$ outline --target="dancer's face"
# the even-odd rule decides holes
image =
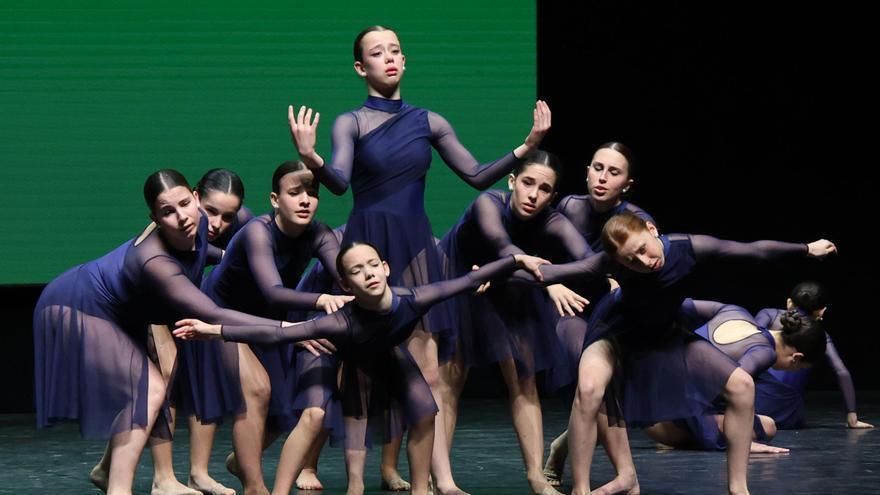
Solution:
[[[665,261],[663,246],[656,228],[653,224],[648,223],[648,229],[631,233],[627,240],[618,249],[615,259],[630,270],[641,273],[649,273],[661,270]]]
[[[555,186],[557,178],[555,171],[551,168],[541,164],[531,164],[525,166],[516,177],[512,173],[508,179],[508,184],[511,191],[510,205],[515,215],[519,218],[525,220],[532,218],[542,212],[550,203],[555,195]]]
[[[208,233],[208,241],[212,242],[223,234],[230,226],[234,221],[241,206],[241,200],[237,195],[214,190],[208,190],[204,196],[199,195],[198,191],[194,192],[194,196],[199,202],[207,217],[209,226]]]
[[[633,182],[629,177],[629,165],[624,155],[612,149],[602,148],[595,153],[587,169],[587,185],[590,196],[596,201],[615,205],[621,201],[621,195],[630,187]]]
[[[387,289],[387,278],[390,273],[388,265],[372,247],[367,245],[357,245],[347,251],[343,256],[342,261],[343,271],[340,275],[343,289],[351,293],[359,300],[374,300],[382,297]]]
[[[160,193],[155,200],[153,210],[151,214],[151,219],[156,222],[161,230],[163,237],[177,249],[182,250],[191,248],[194,243],[198,228],[198,223],[200,214],[197,200],[189,189],[183,186],[176,186]]]
[[[293,227],[303,227],[307,225],[313,220],[319,201],[314,175],[307,169],[286,174],[279,180],[279,193],[270,192],[270,200],[283,224]]]
[[[392,31],[386,30],[384,31],[374,31],[367,34],[361,39],[362,61],[356,61],[354,67],[357,73],[364,78],[371,87],[384,93],[388,89],[398,86],[403,76],[405,61],[397,35]]]

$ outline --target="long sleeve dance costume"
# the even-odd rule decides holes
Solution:
[[[77,420],[84,437],[106,438],[121,432],[146,427],[149,366],[151,356],[148,331],[151,323],[172,324],[182,317],[193,317],[214,323],[277,325],[281,323],[219,307],[198,289],[208,253],[207,220],[203,215],[199,222],[195,250],[183,252],[172,249],[153,224],[137,238],[130,240],[101,258],[70,269],[47,285],[37,304],[34,315],[35,381],[38,426],[47,426],[59,420]],[[153,436],[170,437],[169,416],[162,413],[153,430]]]
[[[390,284],[396,286],[414,286],[442,280],[442,271],[429,221],[424,208],[425,178],[431,163],[431,149],[435,147],[446,164],[468,184],[479,189],[485,189],[508,173],[519,162],[512,152],[493,162],[482,165],[462,146],[450,124],[438,114],[408,105],[401,100],[392,100],[369,96],[362,107],[337,117],[332,130],[333,153],[331,161],[313,172],[333,194],[343,194],[350,184],[353,196],[353,207],[347,223],[343,244],[353,241],[366,241],[377,247],[391,269]],[[451,327],[448,308],[441,305],[428,313],[421,326],[431,332],[449,331]]]
[[[803,369],[795,371],[785,371],[769,369],[766,373],[761,374],[756,381],[756,413],[773,417],[778,429],[795,429],[805,426],[804,401],[803,395],[811,369]],[[826,359],[835,373],[843,398],[846,412],[856,412],[856,402],[855,391],[851,375],[840,356],[829,334],[826,331]],[[780,317],[786,310],[767,308],[760,311],[755,318],[759,325],[763,325],[772,330],[781,329]]]
[[[521,377],[527,377],[539,371],[550,369],[562,361],[562,350],[554,331],[557,317],[543,289],[499,283],[492,286],[486,294],[480,296],[464,294],[454,299],[456,343],[465,366],[485,366],[513,358]],[[521,253],[537,255],[553,261],[562,262],[580,259],[592,253],[586,242],[569,221],[558,212],[548,209],[527,220],[518,219],[510,205],[511,193],[492,190],[480,194],[465,212],[460,220],[440,241],[439,248],[445,257],[449,277],[461,276],[470,271],[473,265],[481,265],[500,256]],[[451,354],[441,349],[441,357]]]

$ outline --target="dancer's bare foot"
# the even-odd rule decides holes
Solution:
[[[363,495],[365,490],[364,486],[363,481],[353,481],[349,480],[346,495]]]
[[[549,454],[543,470],[543,473],[552,487],[561,486],[566,458],[560,448],[560,444],[564,435],[561,435],[551,442]]]
[[[228,472],[240,479],[236,457],[234,452],[232,452],[227,455],[225,462],[225,465]]]
[[[545,476],[542,473],[540,476],[533,478],[527,478],[531,491],[535,495],[562,495],[561,492],[557,491],[549,482]]]
[[[155,480],[154,479],[151,490],[151,495],[201,495],[201,492],[188,487],[175,479],[167,479],[159,481]]]
[[[313,491],[323,490],[324,488],[321,482],[318,478],[315,470],[310,468],[303,468],[301,471],[295,482],[296,487],[300,490]]]
[[[187,484],[189,487],[198,491],[205,495],[236,495],[236,491],[223,485],[207,475],[199,475],[193,476],[191,475]]]
[[[95,465],[90,472],[89,477],[91,483],[102,491],[106,493],[109,481],[109,473],[103,464],[99,463],[100,464]]]
[[[449,490],[440,490],[439,488],[430,493],[435,493],[439,495],[471,495],[457,487],[455,487]]]
[[[750,453],[758,453],[781,454],[786,454],[790,452],[790,450],[786,448],[772,446],[752,441],[750,448]]]
[[[383,478],[381,485],[381,489],[385,491],[398,492],[408,491],[411,490],[411,484],[398,475],[397,476],[388,478]]]
[[[640,488],[637,476],[635,472],[618,473],[618,476],[606,484],[591,492],[591,495],[609,495],[622,493],[628,495],[636,495],[640,494]]]

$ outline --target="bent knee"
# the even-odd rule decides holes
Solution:
[[[304,421],[307,426],[314,427],[320,427],[323,423],[325,415],[324,409],[317,407],[309,407],[304,410],[301,416],[300,421]]]
[[[577,389],[575,398],[576,406],[584,407],[597,408],[603,396],[604,396],[605,388],[594,380],[595,379],[582,377],[577,383]]]
[[[729,378],[725,386],[725,390],[728,400],[738,402],[739,404],[754,403],[755,390],[754,381],[750,375],[740,368],[736,368]]]
[[[766,437],[768,440],[772,439],[776,436],[777,432],[777,427],[775,421],[770,417],[762,415],[758,415],[758,418],[760,421]]]

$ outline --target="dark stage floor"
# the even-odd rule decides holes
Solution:
[[[791,448],[791,455],[755,455],[750,462],[750,487],[753,494],[781,493],[816,494],[880,493],[880,431],[844,429],[840,397],[835,393],[809,395],[809,416],[812,427],[804,430],[780,432],[774,444]],[[42,493],[99,493],[88,483],[87,472],[100,457],[104,447],[103,443],[81,440],[75,425],[65,425],[37,432],[29,415],[0,415],[0,493],[19,494]],[[528,494],[519,453],[505,401],[465,401],[454,453],[454,467],[459,485],[475,494]],[[631,434],[634,455],[644,494],[686,494],[725,493],[724,477],[725,465],[723,453],[661,450],[638,431]],[[327,447],[320,465],[320,474],[329,494],[344,493],[345,483],[341,450]],[[234,487],[239,487],[223,467],[222,460],[231,448],[229,427],[222,427],[218,435],[212,469],[218,480]],[[567,414],[555,401],[545,401],[547,442],[566,423]],[[861,414],[866,421],[880,425],[880,394],[861,393],[859,397]],[[136,478],[135,493],[149,493],[151,470],[150,456],[144,455]],[[600,448],[594,463],[593,479],[597,486],[612,477],[611,467]],[[175,450],[177,471],[180,479],[185,479],[187,456],[186,432],[181,432]],[[367,470],[368,493],[378,493],[377,455],[370,454]],[[267,482],[271,483],[279,454],[279,441],[266,454]]]

